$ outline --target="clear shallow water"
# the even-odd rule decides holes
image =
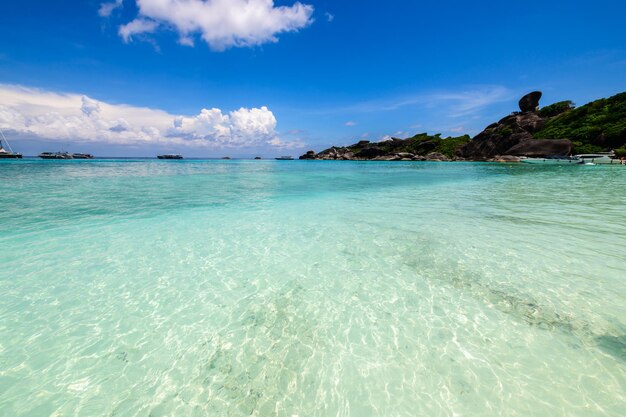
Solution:
[[[15,416],[479,416],[623,416],[626,409],[626,170],[620,167],[543,167],[499,164],[228,161],[23,161],[0,162],[0,414]]]

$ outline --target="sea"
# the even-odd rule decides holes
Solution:
[[[626,168],[618,166],[550,166],[486,163],[200,160],[112,160],[62,161],[26,159],[0,162],[0,416],[168,416],[263,417],[538,416],[626,416]]]

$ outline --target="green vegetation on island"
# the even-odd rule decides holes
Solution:
[[[571,110],[575,109],[575,104],[570,100],[566,100],[549,105],[542,108],[538,111],[538,115],[543,118],[547,118],[554,117]]]
[[[454,157],[457,149],[471,140],[469,135],[442,138],[441,134],[429,135],[426,133],[420,133],[406,139],[401,139],[393,138],[390,140],[378,143],[377,145],[388,153],[393,152],[405,152],[417,155],[424,155],[428,153],[437,153],[442,154],[450,158]]]
[[[626,154],[626,92],[611,97],[594,101],[578,108],[574,108],[570,101],[570,108],[560,112],[557,116],[549,119],[542,128],[533,135],[535,139],[545,139],[566,138],[572,141],[574,148],[574,153],[591,153],[606,150],[615,149],[616,154]],[[568,102],[562,102],[544,108],[539,112],[540,116],[545,109]]]

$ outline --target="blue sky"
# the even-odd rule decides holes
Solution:
[[[219,0],[151,0],[67,1],[20,0],[0,3],[0,126],[15,150],[31,155],[47,150],[67,149],[107,156],[151,156],[160,152],[181,152],[188,156],[252,156],[297,155],[309,149],[319,151],[333,144],[348,144],[364,138],[374,141],[390,136],[405,137],[420,132],[473,135],[492,122],[515,110],[520,96],[536,88],[544,91],[543,105],[569,98],[578,104],[626,91],[626,4],[616,1],[528,1],[524,2],[396,1],[323,1]]]

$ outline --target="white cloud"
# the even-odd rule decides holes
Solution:
[[[138,18],[125,25],[120,26],[119,31],[120,36],[123,38],[124,42],[128,42],[132,40],[132,36],[136,34],[149,33],[153,33],[159,26],[157,22],[150,20]]]
[[[193,140],[208,140],[218,145],[226,147],[242,147],[267,143],[272,144],[283,143],[278,140],[276,132],[276,118],[267,107],[249,109],[243,108],[224,115],[220,109],[203,109],[198,115],[190,117],[180,116],[174,119],[173,128],[168,131],[168,136],[187,138]]]
[[[345,123],[345,126],[352,127],[352,126],[356,126],[357,123],[353,121],[349,121]]]
[[[313,6],[297,2],[291,6],[274,6],[273,0],[136,0],[140,14],[131,22],[120,27],[119,32],[125,41],[129,41],[133,35],[153,32],[159,27],[176,29],[180,37],[180,44],[193,46],[193,36],[198,33],[211,49],[219,51],[232,47],[243,47],[259,45],[270,42],[276,42],[278,33],[298,31],[312,23]]]
[[[217,108],[203,109],[195,116],[174,115],[158,109],[106,103],[83,95],[51,92],[19,86],[0,84],[0,129],[13,131],[22,136],[51,141],[67,141],[100,142],[126,145],[146,143],[174,144],[197,147],[222,148],[241,148],[258,146],[293,147],[294,141],[285,142],[280,139],[276,131],[277,119],[267,107],[253,108],[244,108],[226,113]]]
[[[327,13],[326,11],[325,16],[328,22],[332,22],[334,19],[334,15],[328,12]]]
[[[186,46],[193,47],[195,46],[195,42],[193,38],[194,37],[186,36],[181,36],[178,41],[179,43],[180,44]]]
[[[118,8],[121,8],[123,4],[123,0],[116,0],[113,2],[103,3],[102,2],[98,11],[99,15],[103,17],[107,17],[111,15],[114,10]]]

